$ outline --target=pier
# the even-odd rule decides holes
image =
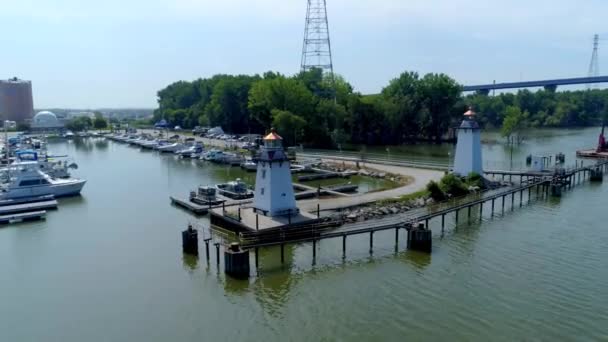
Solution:
[[[374,245],[374,234],[394,230],[395,251],[399,250],[402,231],[407,231],[407,248],[431,253],[432,247],[432,225],[439,221],[442,237],[446,228],[448,215],[453,218],[456,227],[464,216],[470,222],[474,212],[479,212],[478,220],[483,219],[485,210],[492,217],[520,208],[534,199],[541,199],[560,195],[563,190],[571,189],[575,185],[591,179],[593,175],[608,170],[608,160],[592,165],[578,165],[573,168],[541,173],[535,172],[490,170],[484,173],[496,176],[519,176],[521,181],[518,185],[505,189],[488,191],[475,198],[460,198],[438,203],[402,214],[379,219],[342,225],[338,222],[322,221],[297,226],[285,225],[257,232],[245,231],[238,233],[240,249],[253,253],[256,270],[259,270],[259,252],[260,248],[281,247],[281,263],[284,263],[284,253],[285,245],[291,244],[312,243],[312,263],[316,263],[318,244],[321,240],[334,239],[342,239],[342,256],[346,259],[349,236],[369,235],[369,253],[373,255]],[[217,243],[215,248],[219,250],[221,244]],[[559,195],[554,191],[559,188]],[[224,246],[225,251],[229,247]],[[247,258],[242,261],[248,262]]]

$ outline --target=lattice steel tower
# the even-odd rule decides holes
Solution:
[[[599,35],[595,33],[593,41],[593,50],[591,59],[588,72],[588,76],[591,77],[596,77],[600,75],[598,56],[599,39]],[[590,84],[586,86],[589,88],[595,87],[596,86]]]
[[[326,5],[326,0],[307,0],[307,10],[301,62],[301,71],[307,71],[314,68],[319,68],[325,72],[329,72],[333,80],[333,65],[328,21]]]

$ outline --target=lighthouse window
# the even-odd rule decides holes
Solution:
[[[266,175],[266,170],[264,170],[266,169],[262,170],[262,178],[265,179]]]
[[[261,188],[260,193],[261,191],[261,195],[264,195],[264,188]]]

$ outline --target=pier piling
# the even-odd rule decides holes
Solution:
[[[230,248],[224,250],[224,271],[226,274],[235,278],[248,278],[250,274],[249,257],[249,252],[245,250],[241,249],[239,244],[235,242],[230,245]]]
[[[432,231],[426,228],[425,228],[423,224],[420,224],[416,227],[410,227],[408,230],[408,236],[407,245],[409,249],[430,253],[432,249]]]
[[[219,267],[220,263],[220,243],[216,243],[214,244],[216,248],[216,258],[217,264]]]
[[[205,245],[206,259],[209,263],[210,257],[210,255],[209,244],[211,240],[211,238],[206,238],[208,239],[204,239]]]
[[[342,236],[342,255],[344,259],[346,256],[346,240],[347,236],[348,235],[344,234]]]
[[[281,264],[284,264],[284,244],[281,244],[280,246],[280,250]]]
[[[373,239],[374,233],[372,230],[370,233],[369,249],[369,253],[372,254],[373,254]]]
[[[197,230],[192,227],[192,225],[188,225],[188,229],[182,232],[182,248],[184,253],[198,256],[198,234]]]

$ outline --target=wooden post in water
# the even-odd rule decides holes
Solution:
[[[483,214],[483,204],[485,203],[481,202],[479,206],[480,206],[479,217],[480,215],[480,221],[482,220]]]
[[[255,256],[255,261],[256,273],[259,269],[259,249],[260,248],[256,247],[254,252]]]
[[[456,209],[455,214],[455,222],[457,226],[458,222],[459,211],[460,210]]]
[[[220,243],[216,243],[214,244],[216,248],[216,258],[217,264],[219,267],[220,263]]]
[[[511,193],[512,197],[512,201],[510,202],[512,202],[511,207],[512,212],[514,209],[514,192]]]
[[[374,231],[371,231],[370,234],[370,243],[369,241],[370,246],[368,247],[370,247],[369,252],[371,254],[373,254],[373,239]]]
[[[524,190],[522,189],[520,192],[520,209],[523,205],[523,194]]]
[[[399,227],[395,228],[395,249],[398,250],[399,242]]]
[[[259,229],[259,213],[258,215],[256,211],[256,231],[260,230]]]
[[[284,264],[284,245],[282,242],[280,245],[280,252],[281,260],[281,264]]]
[[[206,258],[209,263],[210,258],[209,243],[211,239],[212,238],[206,238],[208,239],[204,239],[206,252]]]
[[[425,226],[428,227],[429,227],[429,219],[428,217],[425,221]]]
[[[317,218],[320,218],[320,205],[321,204],[317,203]]]
[[[492,217],[494,216],[495,204],[495,198],[493,198],[492,201],[491,207],[491,211]]]
[[[445,227],[445,214],[442,214],[442,232]]]
[[[343,258],[347,257],[346,256],[346,240],[347,236],[348,235],[344,234],[342,236],[342,242]]]
[[[316,259],[316,240],[317,239],[313,238],[313,264],[315,263]]]
[[[505,207],[505,203],[506,195],[503,195],[502,198],[502,213],[504,216]]]
[[[472,217],[471,216],[471,205],[469,205],[468,208],[468,218]]]

